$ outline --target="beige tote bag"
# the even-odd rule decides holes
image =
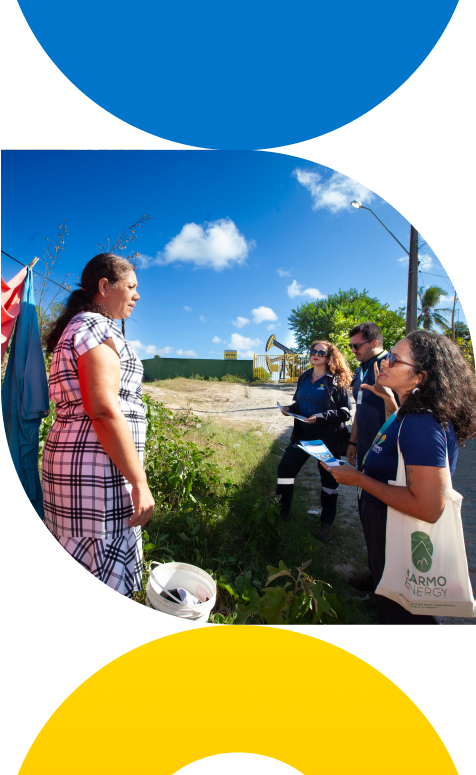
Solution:
[[[433,524],[427,523],[388,507],[386,537],[386,555],[384,573],[375,593],[395,601],[412,614],[461,617],[476,617],[475,603],[468,571],[461,517],[462,496],[453,489],[447,453],[446,460],[447,484],[445,507],[439,520]],[[405,465],[398,440],[398,462],[397,479],[388,483],[397,486],[406,486]]]

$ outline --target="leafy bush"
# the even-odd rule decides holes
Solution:
[[[191,380],[199,381],[203,381],[206,379],[205,376],[204,376],[200,374],[192,374],[190,377]]]
[[[259,367],[254,369],[253,374],[253,381],[260,382],[269,382],[271,379],[271,374],[263,367]]]
[[[39,467],[41,468],[43,453],[44,445],[49,432],[56,418],[56,412],[55,405],[50,400],[49,405],[49,413],[47,417],[43,418],[40,425],[39,430]]]
[[[248,384],[249,380],[243,375],[226,374],[221,377],[221,381],[223,382],[232,383],[237,383]]]
[[[272,544],[277,542],[280,536],[278,529],[281,523],[280,510],[279,503],[280,497],[272,494],[261,498],[249,507],[243,521],[243,530],[245,537],[252,540],[263,539]]]
[[[278,624],[345,624],[345,613],[334,593],[330,593],[325,587],[331,588],[329,584],[314,579],[304,572],[311,562],[310,560],[297,569],[297,576],[294,576],[281,560],[278,567],[268,566],[268,581],[261,597],[255,586],[250,586],[243,590],[250,578],[244,578],[240,587],[237,583],[234,594],[241,598],[236,605],[236,617],[233,624],[246,624],[250,618],[257,623]],[[281,577],[289,577],[292,581],[288,581],[282,586],[268,586]]]

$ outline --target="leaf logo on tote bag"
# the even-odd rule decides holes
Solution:
[[[433,545],[428,535],[424,532],[420,531],[416,531],[411,534],[412,557],[412,561],[415,567],[421,572],[427,572],[431,567],[432,563]]]

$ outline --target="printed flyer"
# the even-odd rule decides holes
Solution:
[[[327,466],[332,467],[338,466],[344,464],[343,461],[337,460],[323,442],[319,440],[309,442],[307,441],[301,441],[299,445],[306,453],[311,455],[321,462],[325,463]]]

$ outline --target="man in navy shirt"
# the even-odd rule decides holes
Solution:
[[[380,364],[388,352],[383,347],[383,333],[377,324],[367,321],[356,326],[349,331],[351,349],[360,364],[354,375],[351,385],[353,396],[356,403],[356,412],[350,437],[347,453],[348,462],[361,472],[363,458],[375,439],[376,435],[386,420],[386,413],[384,401],[370,391],[362,388],[362,384],[375,385],[374,363]],[[356,589],[367,590],[373,589],[372,576],[352,577],[349,581]]]

